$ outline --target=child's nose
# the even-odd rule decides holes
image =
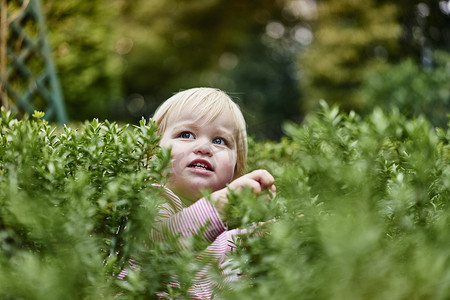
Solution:
[[[199,139],[197,144],[196,144],[194,149],[194,153],[198,154],[211,156],[212,154],[211,147],[211,143],[207,141]]]

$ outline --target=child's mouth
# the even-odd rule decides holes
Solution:
[[[213,171],[212,168],[207,165],[203,163],[195,162],[197,163],[190,164],[188,167],[192,168],[201,169],[212,171]]]

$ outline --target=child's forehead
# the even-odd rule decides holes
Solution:
[[[182,126],[187,125],[198,127],[211,126],[219,125],[224,128],[232,132],[238,130],[238,126],[234,116],[230,109],[224,109],[217,111],[201,106],[203,105],[193,106],[188,104],[183,107],[181,107],[170,116],[168,120],[169,124]]]
[[[225,107],[220,107],[212,105],[207,105],[207,103],[197,102],[191,103],[187,102],[182,104],[175,108],[172,114],[176,119],[191,119],[200,121],[203,120],[211,120],[215,119],[220,115],[225,113],[231,115],[231,111]]]

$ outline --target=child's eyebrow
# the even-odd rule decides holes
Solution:
[[[179,130],[188,128],[189,129],[194,129],[196,130],[200,128],[196,123],[190,122],[183,122],[176,124],[173,128],[174,132]]]
[[[226,135],[233,136],[232,131],[224,127],[218,127],[216,128],[216,132],[218,132],[220,134]]]

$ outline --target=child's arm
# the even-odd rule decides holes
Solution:
[[[256,194],[260,194],[263,191],[269,191],[275,194],[276,192],[276,188],[274,184],[275,181],[274,178],[268,171],[260,169],[261,170],[256,170],[240,177],[231,182],[227,187],[212,193],[210,197],[211,201],[221,216],[223,221],[223,214],[225,206],[228,202],[227,196],[230,189],[237,192],[241,191],[245,187],[250,187]]]
[[[169,235],[175,235],[180,234],[184,237],[192,236],[200,231],[200,229],[204,229],[203,237],[207,240],[212,242],[218,236],[228,229],[224,224],[224,217],[222,216],[224,208],[228,201],[227,195],[230,189],[238,192],[245,187],[250,187],[257,195],[266,190],[275,193],[274,178],[267,170],[255,170],[232,181],[227,187],[212,193],[210,197],[211,203],[203,197],[187,208],[176,207],[176,203],[173,203],[178,197],[171,199],[173,206],[164,206],[161,212],[154,230],[153,229],[151,234],[153,239],[164,240]]]

